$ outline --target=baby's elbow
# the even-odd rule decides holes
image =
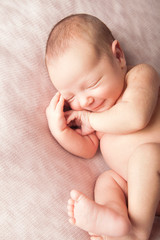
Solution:
[[[93,133],[92,134],[84,136],[82,136],[83,142],[82,140],[82,145],[79,145],[78,150],[78,154],[75,155],[78,155],[80,157],[81,157],[85,159],[89,159],[93,158],[96,153],[99,146],[99,140],[96,135],[97,134]]]
[[[95,156],[96,152],[95,150],[95,152],[91,152],[86,154],[84,158],[87,159],[91,159]]]
[[[90,159],[94,157],[97,151],[97,148],[93,149],[89,149],[86,151],[82,153],[84,154],[81,154],[81,157],[85,159]]]
[[[83,156],[82,157],[86,159],[90,159],[94,157],[98,149],[98,145],[99,147],[98,143],[96,144],[94,144],[90,146],[87,148],[86,149],[84,152]]]
[[[148,124],[149,120],[147,118],[143,117],[138,117],[134,122],[133,127],[133,131],[136,131],[134,132],[139,131],[145,128]]]

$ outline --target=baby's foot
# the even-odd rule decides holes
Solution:
[[[70,218],[69,220],[71,224],[74,224],[84,230],[90,232],[94,232],[99,236],[103,236],[101,235],[116,237],[125,234],[129,231],[129,224],[127,220],[113,209],[105,206],[100,205],[89,199],[83,194],[75,190],[72,190],[70,194],[71,198],[68,201],[68,214]]]
[[[103,237],[99,236],[92,236],[91,235],[90,240],[105,240]]]
[[[90,240],[106,240],[108,239],[104,236],[99,236],[95,234],[91,233],[89,233],[90,237]]]

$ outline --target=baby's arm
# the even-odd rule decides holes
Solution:
[[[160,81],[157,73],[150,65],[142,64],[137,66],[130,70],[126,76],[126,82],[127,86],[125,91],[122,96],[122,99],[116,103],[113,107],[108,110],[104,112],[98,113],[91,113],[89,116],[89,120],[91,127],[97,131],[104,132],[119,134],[125,134],[137,131],[144,128],[148,124],[155,109],[157,101],[159,90]]]
[[[65,115],[63,110],[64,106],[64,100],[62,96],[58,93],[53,97],[53,98],[50,103],[46,110],[46,114],[48,122],[49,128],[52,134],[60,144],[63,147],[68,151],[73,154],[84,158],[90,158],[94,156],[97,150],[99,142],[97,137],[95,133],[92,133],[86,136],[83,136],[76,131],[67,126]]]

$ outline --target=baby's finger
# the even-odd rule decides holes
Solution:
[[[69,111],[64,112],[64,117],[65,115],[66,119],[72,114],[73,110],[69,110]]]
[[[68,124],[72,121],[76,119],[76,117],[75,112],[71,111],[73,112],[69,111],[71,112],[69,116],[68,114],[68,117],[65,113],[65,116],[67,116],[67,120],[67,124]]]
[[[62,95],[60,95],[59,99],[59,103],[58,101],[56,109],[61,112],[63,112],[64,106],[64,99]]]
[[[54,110],[56,109],[57,104],[59,100],[60,95],[58,91],[51,100],[49,105],[49,109],[50,108]]]

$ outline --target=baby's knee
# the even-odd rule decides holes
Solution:
[[[112,181],[113,177],[115,172],[112,170],[108,170],[104,172],[97,178],[96,185],[99,184],[97,185],[104,183],[105,182],[106,183]]]
[[[118,174],[113,170],[110,170],[103,172],[98,178],[96,182],[95,189],[98,188],[102,187],[103,185],[104,187],[111,186],[115,186],[117,185],[123,189],[123,190],[127,195],[127,182]]]

